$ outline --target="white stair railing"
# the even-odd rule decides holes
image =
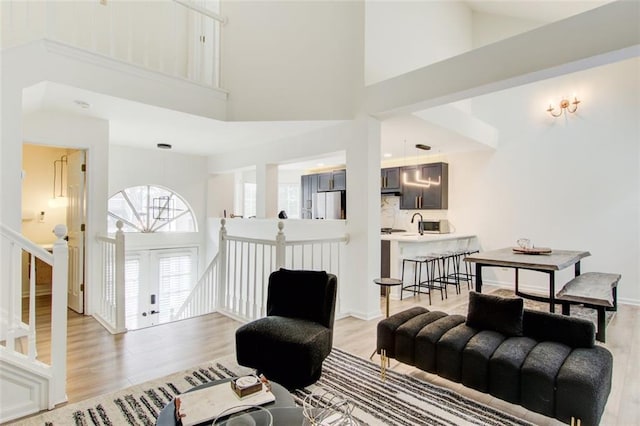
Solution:
[[[125,323],[125,238],[122,230],[123,224],[121,220],[116,222],[117,231],[113,237],[105,236],[97,236],[101,251],[102,273],[97,290],[98,298],[98,302],[94,314],[94,318],[113,334],[123,333],[127,331]]]
[[[219,264],[217,255],[209,265],[198,282],[182,305],[171,318],[172,321],[184,319],[213,312],[217,303],[217,296]]]
[[[0,338],[4,343],[0,348],[3,374],[12,379],[4,386],[0,402],[0,423],[44,409],[49,408],[66,401],[67,308],[68,270],[68,247],[65,238],[68,229],[63,225],[57,225],[54,229],[56,240],[50,253],[11,229],[0,224],[0,252],[2,289],[0,327]],[[49,364],[40,360],[37,353],[35,270],[36,259],[52,266],[51,324],[50,353]],[[28,288],[27,292],[28,316],[23,319],[23,279],[28,279]],[[29,390],[27,401],[15,401],[14,392],[23,392]],[[28,277],[23,277],[23,252],[28,257]]]
[[[348,242],[347,236],[329,239],[315,239],[292,241],[287,241],[283,231],[284,223],[278,222],[278,232],[274,240],[259,239],[227,235],[226,220],[221,218],[221,226],[219,234],[219,251],[183,305],[176,313],[175,320],[217,311],[240,321],[249,321],[266,315],[267,288],[269,275],[274,271],[282,267],[293,269],[323,270],[340,276],[341,266],[343,259],[342,247]],[[339,295],[336,310],[339,312]]]

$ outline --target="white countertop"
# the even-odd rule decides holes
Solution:
[[[423,236],[418,233],[408,232],[402,232],[404,233],[381,234],[381,240],[395,241],[399,242],[416,243],[426,243],[440,241],[460,239],[470,238],[474,238],[476,235],[468,234],[453,233],[441,234],[435,234],[425,233]]]

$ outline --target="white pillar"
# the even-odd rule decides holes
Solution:
[[[344,305],[341,309],[351,312],[354,316],[369,319],[381,315],[379,287],[373,283],[373,279],[380,276],[380,124],[379,120],[361,114],[353,123],[353,137],[347,147],[347,203],[347,232],[351,238],[346,247],[349,264],[342,279],[341,294]]]
[[[278,166],[274,164],[258,164],[256,167],[256,218],[274,218],[277,216],[278,196]]]

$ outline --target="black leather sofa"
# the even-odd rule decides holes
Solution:
[[[513,403],[521,405],[530,410],[570,423],[572,418],[580,419],[583,426],[598,425],[611,389],[613,359],[611,353],[604,347],[595,345],[595,326],[591,321],[544,312],[523,309],[523,300],[519,298],[507,298],[470,292],[467,317],[414,307],[380,321],[377,328],[377,352],[385,351],[387,356]]]

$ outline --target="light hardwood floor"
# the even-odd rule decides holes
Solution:
[[[153,379],[217,358],[235,354],[234,333],[240,323],[219,314],[212,314],[168,324],[133,331],[120,335],[111,335],[92,318],[70,312],[68,326],[68,398],[71,403]],[[613,387],[601,423],[603,425],[640,425],[640,368],[636,365],[640,355],[640,306],[621,305],[607,329],[607,347],[614,355]],[[368,359],[375,347],[377,319],[366,321],[348,317],[335,322],[334,346]],[[455,390],[476,400],[499,408],[539,425],[554,425],[558,422],[495,398],[414,368],[392,361],[391,367],[396,371],[411,375]],[[433,310],[450,311],[467,302],[468,294],[466,288],[457,296],[451,287],[448,299],[442,301],[434,293],[433,304],[429,307],[427,296],[391,301],[391,314],[418,304]],[[50,315],[47,297],[38,300],[37,321],[39,332],[39,355],[44,361],[48,360],[47,326]],[[379,362],[376,355],[372,361]],[[384,299],[380,306],[384,310]]]

